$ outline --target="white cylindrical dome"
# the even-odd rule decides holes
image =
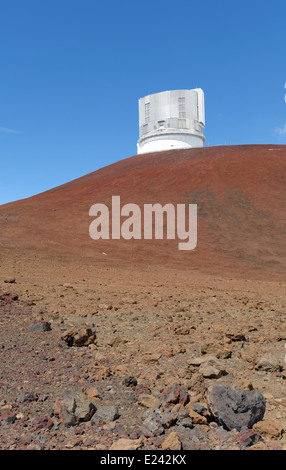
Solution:
[[[179,90],[167,91],[149,95],[139,99],[139,139],[137,143],[137,153],[140,154],[174,149],[198,147],[202,147],[205,141],[203,130],[205,125],[204,94],[202,89],[194,89],[192,90]]]

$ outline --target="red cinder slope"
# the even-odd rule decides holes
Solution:
[[[0,206],[0,246],[25,250],[30,249],[47,254],[93,259],[95,267],[98,262],[115,264],[150,265],[159,264],[178,269],[196,270],[221,276],[253,277],[267,279],[286,279],[286,147],[269,145],[247,146],[228,146],[162,152],[131,157],[49,191],[27,199]],[[194,251],[178,251],[178,240],[92,240],[89,236],[89,226],[92,220],[89,214],[90,205],[101,202],[111,207],[112,195],[121,196],[121,204],[132,203],[138,204],[143,212],[143,203],[198,204],[198,244]]]

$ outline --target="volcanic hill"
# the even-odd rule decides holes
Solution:
[[[285,215],[286,199],[286,146],[272,145],[245,145],[241,146],[227,146],[169,151],[130,157],[63,185],[29,198],[0,206],[0,247],[56,255],[86,258],[95,263],[138,266],[158,265],[210,274],[267,279],[284,279],[286,272],[286,219]],[[92,240],[89,235],[89,227],[93,218],[89,216],[89,208],[96,203],[103,203],[110,207],[112,195],[120,196],[121,204],[132,203],[137,204],[142,208],[147,203],[198,204],[198,244],[194,251],[178,251],[178,240]]]

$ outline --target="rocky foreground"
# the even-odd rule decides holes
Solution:
[[[5,266],[6,276],[0,280],[0,337],[1,359],[0,384],[0,449],[47,450],[51,449],[194,450],[204,449],[255,450],[286,449],[285,343],[286,339],[285,316],[286,301],[284,284],[200,277],[184,273],[136,271],[73,266],[41,259],[32,261],[30,257],[25,263],[9,260]]]

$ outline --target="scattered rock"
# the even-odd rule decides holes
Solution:
[[[148,428],[149,432],[150,430],[153,436],[158,436],[164,433],[164,428],[162,424],[162,421],[160,413],[154,410],[149,410],[146,414],[146,418],[143,423],[144,426]]]
[[[205,417],[209,416],[209,415],[208,411],[206,407],[198,403],[197,403],[193,405],[192,410],[199,414],[200,415]]]
[[[230,340],[234,342],[239,341],[245,341],[246,339],[245,335],[243,332],[235,330],[236,329],[229,329],[226,333],[226,337],[230,339]]]
[[[249,450],[262,451],[269,450],[267,446],[264,442],[261,441],[256,444],[252,445]]]
[[[187,428],[180,425],[177,429],[178,438],[180,439],[183,451],[184,450],[193,450],[206,449],[206,445],[204,444],[205,438],[201,431],[200,430],[197,426],[192,429]]]
[[[96,410],[96,412],[92,418],[92,422],[95,423],[99,423],[97,422],[101,421],[105,423],[112,422],[116,420],[120,417],[119,411],[117,406],[113,406],[103,405]]]
[[[54,415],[59,418],[62,423],[67,427],[73,426],[78,423],[84,421],[89,421],[92,417],[96,410],[95,405],[90,401],[86,395],[81,392],[66,391],[61,398],[57,398],[54,407]]]
[[[254,388],[253,383],[246,379],[241,379],[236,383],[234,388],[237,389],[249,390],[253,390]]]
[[[111,304],[101,303],[103,304],[99,304],[98,307],[103,310],[112,310],[112,308],[113,308]]]
[[[265,419],[265,420],[258,422],[254,424],[253,429],[259,433],[263,436],[268,437],[280,438],[283,432],[283,429],[281,425],[275,421],[269,420],[270,419]]]
[[[131,386],[135,386],[133,387],[137,386],[137,379],[133,376],[127,376],[123,379],[122,384],[128,387]]]
[[[120,438],[129,438],[129,434],[127,430],[121,425],[118,423],[116,423],[114,427],[113,431],[119,439]]]
[[[218,358],[219,359],[227,359],[231,357],[232,353],[232,351],[217,343],[205,343],[201,345],[201,353],[203,354],[212,355]]]
[[[141,359],[145,362],[148,363],[157,363],[161,357],[161,354],[159,353],[144,353],[141,355]]]
[[[200,366],[199,371],[201,375],[205,378],[212,379],[216,379],[221,377],[225,375],[227,375],[227,371],[225,370],[223,365],[215,358],[211,356],[207,358],[205,362]]]
[[[50,331],[52,330],[51,326],[52,325],[48,322],[42,321],[44,322],[38,322],[30,325],[29,328],[30,331],[44,331],[42,332]]]
[[[127,341],[120,336],[117,336],[110,338],[107,343],[109,346],[114,347],[127,343]]]
[[[183,335],[188,335],[190,331],[190,328],[186,326],[175,326],[174,328],[174,332],[176,335],[180,335],[185,336]]]
[[[177,433],[175,432],[171,432],[162,443],[162,449],[165,450],[181,450],[181,443]]]
[[[37,451],[38,451],[42,450],[42,448],[39,444],[31,443],[32,444],[27,445],[26,449],[28,450]]]
[[[90,328],[78,328],[74,327],[66,331],[61,335],[61,339],[69,346],[74,346],[78,347],[87,346],[91,344],[94,344],[96,340],[96,335],[95,331]]]
[[[232,390],[230,386],[213,386],[208,392],[208,404],[210,412],[216,421],[226,429],[229,430],[236,429],[240,431],[244,428],[250,428],[257,422],[262,420],[265,412],[266,403],[264,398],[258,390],[244,391],[246,390]]]
[[[122,300],[123,303],[131,304],[135,304],[137,303],[136,299],[135,299],[131,297],[123,297]]]
[[[148,394],[143,394],[139,396],[138,402],[139,404],[145,406],[143,407],[155,409],[159,408],[161,404],[160,400],[156,398],[152,395]]]
[[[33,425],[35,429],[35,430],[46,429],[50,429],[52,428],[54,424],[52,420],[49,416],[36,416],[33,420]]]
[[[94,399],[99,398],[99,392],[97,388],[95,387],[90,387],[92,388],[88,388],[85,392],[88,398],[92,401]]]
[[[255,367],[255,369],[260,370],[272,372],[280,371],[284,370],[281,362],[279,358],[270,353],[265,353],[260,359],[258,363]]]
[[[196,424],[206,424],[208,423],[207,418],[199,414],[193,410],[192,409],[189,411],[189,415],[192,420],[193,423]]]
[[[187,404],[189,400],[189,396],[185,389],[180,385],[175,383],[165,388],[161,395],[161,400],[164,405],[173,405],[179,403],[183,405]]]
[[[19,297],[17,294],[13,293],[12,293],[5,292],[0,294],[0,300],[6,302],[10,303],[11,302],[17,301]]]
[[[237,442],[244,448],[252,446],[256,444],[260,441],[262,440],[261,435],[253,430],[252,429],[248,429],[239,432],[236,437]]]
[[[28,402],[29,403],[33,402],[38,401],[38,394],[31,392],[23,392],[20,396],[18,400],[19,403],[24,403]]]
[[[109,450],[127,450],[137,450],[142,445],[143,441],[141,438],[137,439],[128,439],[122,438],[113,443]]]
[[[168,429],[169,428],[177,422],[178,418],[176,414],[175,413],[167,412],[163,412],[161,416],[161,424],[162,424],[164,428]],[[188,413],[187,414],[188,416]]]
[[[8,410],[6,410],[0,414],[0,423],[10,425],[8,424],[13,424],[16,420],[16,414]]]
[[[198,367],[203,364],[206,360],[204,357],[192,357],[194,358],[189,358],[188,360],[188,364],[195,367]]]
[[[153,438],[153,434],[152,433],[146,426],[142,425],[135,425],[130,436],[133,439],[137,439],[140,437]]]

